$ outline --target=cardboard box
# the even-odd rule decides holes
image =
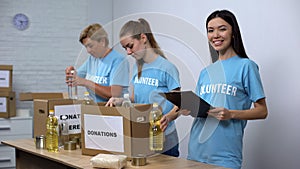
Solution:
[[[74,110],[74,115],[71,115],[67,117],[72,117],[76,116],[77,120],[78,118],[79,125],[80,126],[76,125],[78,129],[79,132],[75,134],[70,134],[70,138],[75,137],[79,137],[81,136],[80,132],[81,132],[80,128],[81,116],[80,118],[81,114],[80,112],[81,110],[80,106],[78,111],[74,109],[79,106],[83,102],[79,100],[65,99],[34,99],[34,118],[33,116],[34,122],[33,126],[34,128],[34,137],[35,137],[39,135],[46,135],[46,120],[49,114],[49,110],[53,109],[55,112],[56,117],[59,111],[66,110],[61,108],[65,108]],[[65,112],[63,112],[59,114],[63,114]],[[70,125],[71,127],[71,122]]]
[[[64,98],[63,95],[63,93],[39,93],[28,92],[24,93],[19,93],[19,100],[22,101],[33,101],[35,99],[49,99],[60,98]]]
[[[16,116],[16,107],[15,92],[9,91],[0,91],[0,118],[8,118]]]
[[[82,114],[81,119],[81,123],[82,129],[81,133],[82,143],[82,154],[87,155],[95,155],[99,153],[121,154],[126,155],[129,157],[134,157],[144,155],[148,156],[155,153],[149,149],[149,113],[152,109],[152,105],[145,104],[143,105],[137,105],[133,108],[117,107],[94,106],[92,105],[83,105],[81,111]]]
[[[13,66],[11,65],[0,65],[0,91],[12,91],[12,74]]]

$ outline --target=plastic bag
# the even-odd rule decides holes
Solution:
[[[123,155],[104,154],[99,154],[93,157],[92,157],[90,161],[93,167],[103,168],[120,169],[126,166],[127,164],[127,156]]]

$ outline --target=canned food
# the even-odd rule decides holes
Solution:
[[[64,150],[76,150],[76,142],[72,141],[67,141],[69,142],[65,142],[64,145]]]
[[[81,147],[81,141],[79,137],[76,136],[72,138],[71,141],[74,141],[76,143],[76,147],[82,148]]]
[[[35,140],[36,148],[39,149],[46,149],[46,144],[45,146],[46,142],[46,137],[43,135],[39,135],[41,136],[36,136]]]
[[[146,165],[147,161],[146,163],[146,157],[141,157],[143,156],[139,157],[132,157],[131,165],[134,166],[142,166]]]

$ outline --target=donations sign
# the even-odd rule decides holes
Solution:
[[[69,134],[76,134],[81,133],[81,105],[79,104],[74,104],[70,105],[58,105],[54,107],[55,115],[56,116],[57,116],[59,120],[62,120],[62,116],[65,115],[67,116],[67,120],[69,127]]]
[[[124,152],[124,145],[123,124],[123,117],[121,116],[108,116],[100,115],[102,116],[96,115],[84,114],[84,130],[85,148],[91,149],[102,150],[118,152]]]

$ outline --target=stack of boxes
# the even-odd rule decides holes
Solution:
[[[8,118],[16,116],[16,106],[15,93],[16,92],[12,91],[12,77],[13,66],[11,65],[0,65],[0,118]]]

